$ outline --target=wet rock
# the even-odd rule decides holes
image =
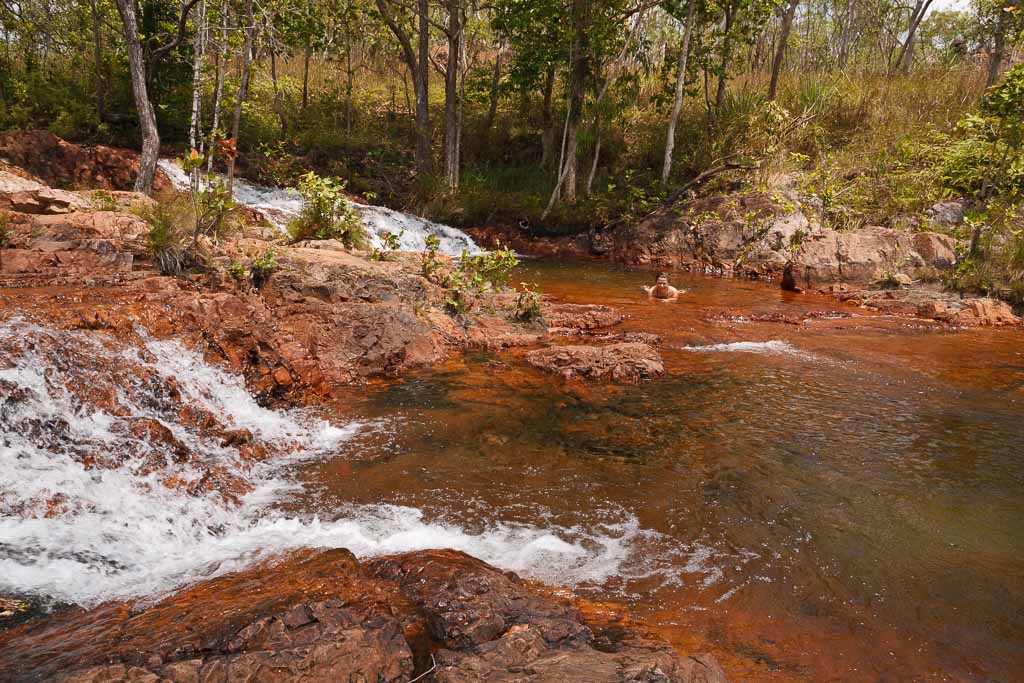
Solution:
[[[682,658],[663,642],[644,639],[631,632],[611,640],[585,623],[573,605],[532,592],[513,574],[502,572],[462,553],[442,550],[410,553],[369,562],[373,576],[394,581],[426,617],[430,636],[444,647],[436,653],[432,680],[442,683],[582,682],[605,683],[631,681],[685,683],[723,683],[727,679],[713,657]]]
[[[525,356],[529,364],[542,370],[560,375],[565,380],[581,379],[594,380],[607,380],[634,383],[664,375],[665,370],[660,355],[652,346],[637,342],[626,342],[604,346],[554,346],[530,352]]]
[[[148,607],[114,602],[90,610],[72,609],[50,616],[40,616],[0,635],[0,664],[8,681],[52,680],[64,683],[151,681],[186,683],[229,680],[270,681],[407,683],[415,679],[442,682],[617,682],[722,683],[727,679],[711,656],[682,657],[664,642],[643,638],[632,631],[587,624],[572,604],[537,593],[516,577],[456,551],[422,551],[368,561],[364,567],[346,550],[302,551],[289,558],[201,583]]]
[[[910,233],[879,227],[868,227],[854,232],[842,233],[827,229],[814,232],[805,237],[786,265],[782,283],[783,288],[791,290],[827,289],[830,285],[867,285],[887,276],[904,275],[914,280],[935,278],[940,273],[954,266],[956,261],[955,239],[935,233]]]
[[[1022,320],[1006,302],[991,298],[962,298],[955,294],[924,288],[898,290],[854,290],[840,294],[840,300],[863,306],[867,308],[895,315],[928,319],[963,327],[996,327],[1021,325]]]
[[[547,305],[543,306],[543,317],[553,334],[565,331],[584,331],[610,327],[620,324],[624,320],[624,316],[620,311],[608,306],[592,304],[570,304],[565,303]]]

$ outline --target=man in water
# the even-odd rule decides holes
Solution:
[[[658,272],[655,286],[642,286],[650,298],[670,301],[676,299],[680,292],[679,290],[669,284],[668,277],[665,272]]]

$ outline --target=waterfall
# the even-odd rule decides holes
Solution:
[[[435,235],[440,241],[439,253],[457,257],[464,250],[474,254],[482,251],[471,237],[458,229],[384,207],[367,205],[353,202],[353,206],[360,216],[372,246],[379,248],[383,247],[382,236],[389,233],[399,235],[400,251],[426,251],[425,237]],[[238,204],[251,208],[283,232],[291,219],[299,215],[302,208],[302,198],[294,188],[278,188],[261,186],[237,177],[233,184],[234,199]],[[158,164],[178,191],[187,191],[189,187],[189,177],[173,160],[161,159]]]
[[[102,332],[53,329],[15,318],[0,322],[0,593],[91,606],[107,600],[162,595],[195,581],[237,570],[267,557],[300,547],[347,548],[362,556],[441,547],[460,549],[498,566],[562,585],[601,581],[624,572],[623,564],[644,534],[631,514],[591,530],[485,520],[480,533],[469,533],[457,524],[429,519],[417,508],[383,504],[285,513],[280,506],[301,490],[293,477],[295,468],[312,459],[344,458],[360,432],[384,427],[374,423],[331,424],[307,410],[272,410],[258,405],[238,377],[206,362],[201,355],[174,341],[155,340],[140,331],[130,344]]]

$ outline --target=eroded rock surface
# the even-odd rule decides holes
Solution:
[[[32,131],[15,131],[0,136],[0,158],[30,172],[49,185],[75,190],[96,189],[128,191],[132,189],[139,169],[138,153],[131,150],[100,145],[86,146],[65,141],[45,130]],[[154,189],[158,191],[170,190],[172,186],[168,178],[158,168],[154,181]]]
[[[711,655],[683,657],[666,644],[615,624],[588,624],[571,604],[536,593],[516,577],[456,551],[422,551],[360,563],[346,550],[302,551],[286,560],[207,581],[142,610],[124,602],[104,605],[92,610],[70,609],[52,617],[39,617],[0,635],[0,667],[13,682],[45,679],[71,683],[150,681],[185,683],[217,681],[366,681],[394,683],[416,680],[451,683],[464,682],[724,683],[725,674]]]
[[[898,290],[855,290],[838,294],[840,300],[860,305],[889,314],[929,319],[958,326],[971,327],[995,327],[1021,325],[1022,319],[1014,314],[1012,308],[1006,302],[991,298],[962,298],[954,294],[925,289],[902,289]]]
[[[560,375],[566,381],[576,379],[599,380],[634,383],[664,375],[665,370],[660,354],[650,345],[640,342],[624,342],[603,346],[554,346],[529,352],[526,357],[529,364],[542,370]]]
[[[783,277],[783,288],[794,290],[808,290],[823,289],[831,285],[868,285],[881,279],[905,276],[912,280],[937,278],[942,272],[953,267],[956,262],[956,244],[952,237],[930,232],[909,233],[875,226],[847,233],[826,229],[815,231],[804,237],[786,265]]]
[[[773,277],[782,273],[791,250],[814,227],[799,208],[788,202],[781,202],[762,192],[752,192],[727,196],[719,195],[661,206],[632,229],[618,231],[612,253],[618,260],[628,263],[723,273]]]

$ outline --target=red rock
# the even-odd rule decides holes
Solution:
[[[904,274],[914,279],[933,276],[952,267],[956,262],[955,240],[947,236],[934,233],[911,233],[873,226],[852,232],[842,233],[827,229],[815,231],[805,237],[786,265],[782,283],[783,288],[792,290],[825,289],[834,285],[870,285],[886,275]]]
[[[619,681],[681,683],[724,683],[725,675],[711,656],[682,657],[664,642],[643,638],[632,631],[587,624],[572,604],[536,593],[514,576],[456,551],[425,551],[372,560],[362,567],[348,551],[301,551],[288,559],[201,583],[146,608],[115,602],[89,610],[73,609],[37,618],[0,634],[0,664],[7,680],[52,680],[67,683],[149,681],[196,683],[216,680],[407,683],[428,672],[432,660],[437,664],[426,679],[440,682],[499,681],[611,683]]]
[[[0,155],[12,164],[28,170],[46,183],[78,189],[132,190],[139,166],[139,154],[132,150],[101,145],[85,146],[67,142],[46,131],[13,131],[0,136]],[[173,189],[169,179],[158,168],[154,182],[154,190],[163,191]]]
[[[526,357],[529,364],[539,369],[558,374],[565,380],[581,379],[618,381],[633,383],[663,375],[665,371],[660,355],[652,346],[638,342],[626,342],[605,346],[554,346],[530,352]]]

